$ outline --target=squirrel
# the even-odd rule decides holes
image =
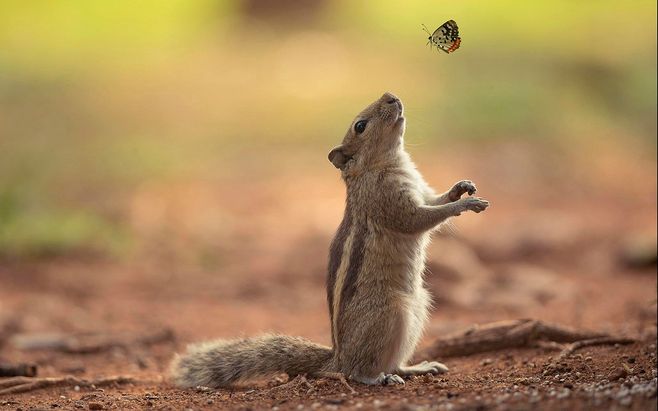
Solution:
[[[341,144],[330,151],[328,159],[340,172],[348,190],[344,216],[330,246],[327,283],[327,298],[331,323],[332,347],[316,344],[301,338],[278,335],[270,335],[232,340],[220,340],[188,346],[187,352],[174,358],[170,372],[173,382],[181,387],[205,386],[217,388],[259,377],[266,377],[278,373],[286,373],[291,377],[302,374],[311,376],[338,375],[368,385],[404,384],[403,376],[444,373],[449,369],[439,362],[424,362],[411,366],[405,365],[411,357],[427,323],[431,299],[423,283],[426,250],[431,234],[441,223],[466,211],[482,212],[490,205],[487,201],[473,196],[477,187],[469,180],[460,181],[445,193],[437,195],[422,178],[404,147],[403,138],[406,127],[402,101],[393,94],[385,93],[354,119]]]

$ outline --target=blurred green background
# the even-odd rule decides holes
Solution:
[[[172,240],[163,226],[157,241],[145,235],[142,222],[157,213],[161,197],[175,197],[181,205],[191,200],[189,190],[167,191],[144,209],[142,199],[151,187],[184,187],[230,181],[247,188],[268,176],[335,174],[325,157],[330,148],[339,142],[354,115],[385,91],[395,92],[405,102],[408,120],[407,140],[412,153],[422,158],[451,145],[486,147],[491,156],[499,145],[520,143],[563,153],[572,163],[603,146],[630,150],[641,161],[655,164],[656,136],[656,1],[482,1],[269,1],[151,0],[133,1],[17,0],[0,2],[0,258],[13,259],[50,257],[64,255],[120,258],[144,252],[144,244]],[[459,22],[462,47],[450,56],[428,48],[421,24],[435,28],[449,18]],[[201,226],[227,223],[199,218]],[[232,198],[248,195],[237,190]]]

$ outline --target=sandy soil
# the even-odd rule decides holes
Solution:
[[[21,328],[0,347],[0,360],[8,362],[35,362],[41,377],[71,375],[87,379],[120,374],[135,377],[136,383],[96,388],[57,387],[0,396],[0,409],[380,409],[647,409],[656,409],[656,265],[637,256],[646,247],[655,254],[656,203],[655,182],[643,180],[651,170],[639,165],[625,167],[623,172],[602,179],[591,177],[612,166],[593,159],[587,174],[528,172],[522,176],[506,171],[505,163],[519,154],[502,148],[495,159],[473,152],[472,161],[457,167],[457,153],[444,153],[441,163],[422,158],[418,164],[430,181],[454,182],[464,175],[476,181],[493,205],[485,214],[459,217],[456,232],[437,236],[429,251],[427,283],[435,298],[435,309],[422,345],[477,323],[516,318],[535,318],[581,328],[640,338],[634,345],[583,348],[557,367],[548,367],[557,351],[540,348],[505,350],[443,360],[450,368],[449,374],[412,378],[404,386],[368,387],[354,384],[355,395],[333,380],[296,380],[281,388],[274,387],[288,379],[285,375],[249,386],[218,390],[177,390],[166,381],[166,369],[173,354],[189,342],[210,338],[251,335],[271,331],[303,336],[322,343],[330,342],[324,290],[326,250],[342,210],[343,190],[332,172],[296,178],[293,185],[286,171],[245,184],[241,181],[191,182],[145,186],[128,201],[125,215],[140,237],[134,256],[116,262],[81,255],[41,261],[2,261],[0,265],[0,323],[17,319]],[[76,334],[98,332],[122,335],[125,343],[108,350],[86,354],[65,353],[52,349],[20,349],[20,337],[44,333]],[[161,329],[170,329],[176,338],[149,344],[135,340]]]

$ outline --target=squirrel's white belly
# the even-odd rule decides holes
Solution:
[[[400,306],[401,311],[399,314],[401,321],[401,325],[398,331],[401,334],[394,340],[399,341],[399,345],[391,360],[390,366],[390,372],[394,371],[398,367],[406,365],[409,360],[412,356],[426,326],[429,316],[429,311],[431,304],[431,296],[424,286],[423,273],[425,266],[425,247],[429,240],[428,234],[420,240],[420,247],[416,248],[421,251],[409,261],[408,273],[408,279],[410,288],[403,293],[402,300]]]
[[[403,325],[401,331],[401,343],[396,361],[396,367],[402,366],[406,365],[409,360],[412,356],[419,341],[424,331],[428,318],[430,299],[429,293],[424,288],[420,287],[414,295],[408,298],[408,306],[403,318]]]

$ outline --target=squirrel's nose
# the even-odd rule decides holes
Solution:
[[[382,96],[382,100],[386,102],[388,104],[395,104],[400,102],[400,101],[396,96],[391,93],[387,92]]]
[[[400,99],[391,93],[385,93],[382,97],[381,101],[389,105],[390,106],[395,106],[401,113],[403,109],[403,105]]]

